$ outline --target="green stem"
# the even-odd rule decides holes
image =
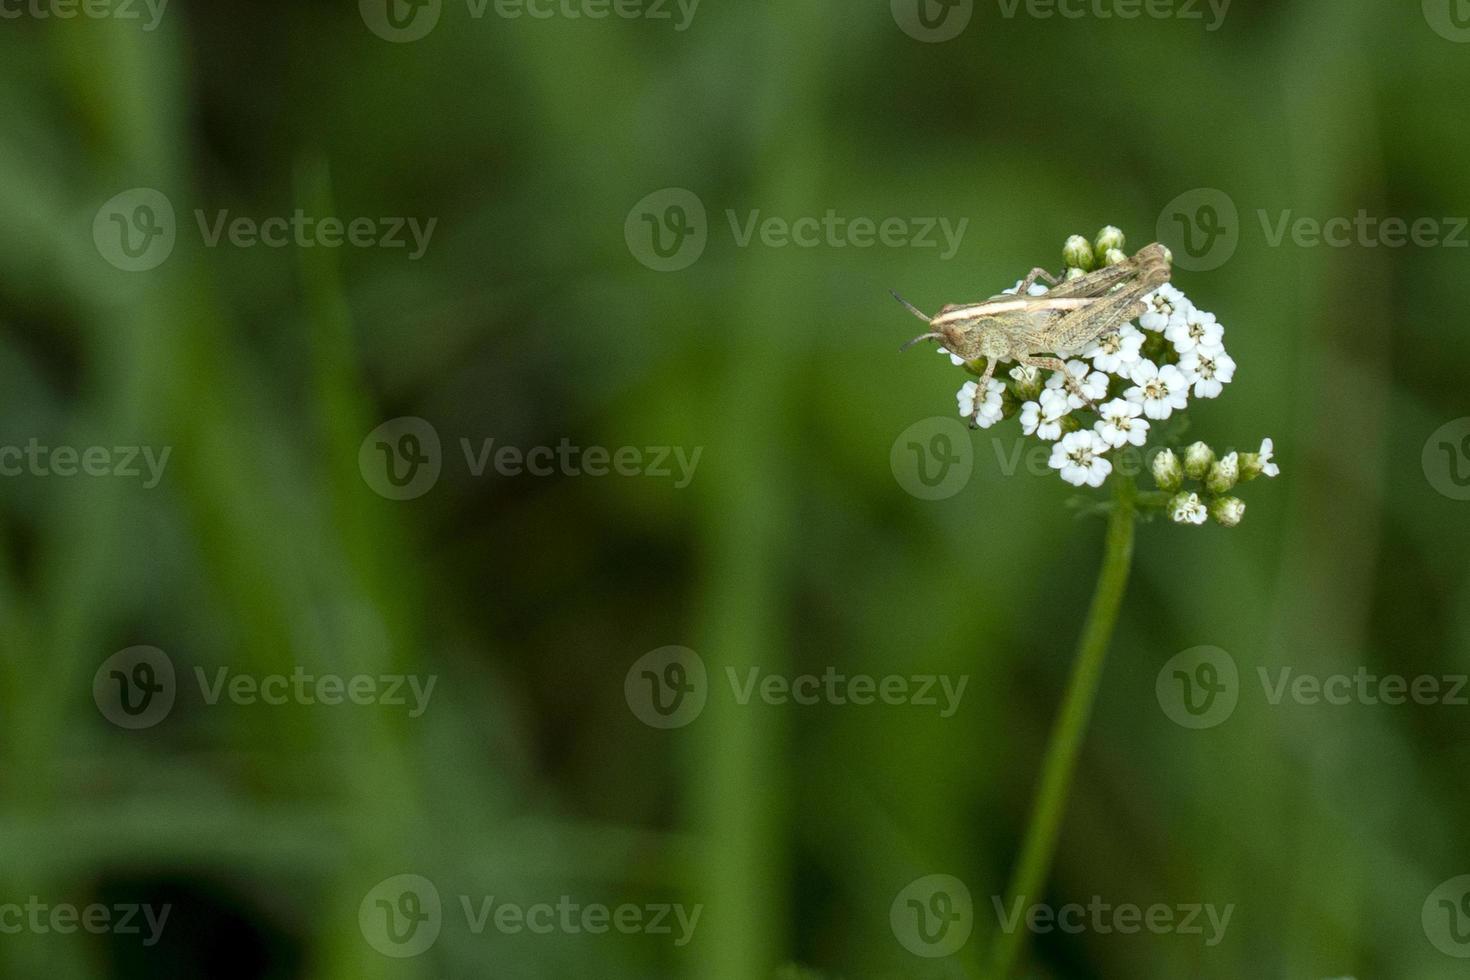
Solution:
[[[1128,579],[1134,542],[1135,490],[1130,478],[1114,475],[1115,507],[1111,509],[1102,565],[1079,644],[1066,696],[1046,751],[1041,784],[1028,827],[1021,856],[1008,890],[1006,909],[1038,901],[1049,872],[1075,766],[1099,685],[1106,655]],[[991,975],[998,980],[1009,978],[1024,944],[1025,930],[1019,927],[999,933],[992,960]]]

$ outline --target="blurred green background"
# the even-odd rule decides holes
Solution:
[[[923,501],[895,479],[889,452],[909,425],[952,412],[963,374],[929,351],[895,352],[918,326],[886,294],[895,287],[923,308],[990,295],[1037,265],[1059,268],[1062,239],[1117,223],[1135,248],[1202,211],[1169,205],[1199,187],[1231,202],[1237,243],[1174,281],[1224,323],[1239,370],[1224,396],[1193,411],[1193,435],[1243,450],[1272,435],[1283,477],[1250,486],[1247,520],[1235,531],[1146,524],[1044,902],[1235,906],[1225,937],[1049,931],[1031,937],[1030,977],[1458,977],[1467,968],[1428,928],[1436,887],[1469,871],[1466,706],[1269,703],[1257,673],[1441,675],[1470,671],[1467,505],[1426,470],[1438,429],[1466,412],[1465,239],[1469,58],[1460,0],[1389,5],[1357,0],[1169,7],[1128,20],[1128,0],[1099,0],[1072,18],[994,0],[921,11],[943,40],[927,40],[915,2],[713,3],[636,17],[508,16],[515,8],[338,2],[170,3],[159,17],[81,16],[0,0],[0,446],[168,447],[162,480],[23,472],[1,478],[0,903],[170,905],[161,939],[0,925],[5,977],[604,977],[980,977],[1100,557],[1102,522],[1073,519],[1055,476],[1003,475],[994,449],[1014,446],[1015,422],[973,437],[974,473],[961,493]],[[434,675],[438,685],[420,717],[393,706],[207,703],[194,677],[234,674]],[[967,677],[955,714],[912,705],[737,703],[724,672],[792,675],[842,673]],[[566,896],[581,904],[703,907],[692,937],[472,929],[459,899],[530,904]],[[286,216],[435,220],[428,248],[210,246],[194,215]],[[473,474],[460,448],[499,445],[699,448],[694,477]],[[958,252],[900,244],[741,245],[730,219],[825,217],[968,220]],[[1239,667],[1239,706],[1222,725],[1191,731],[1161,711],[1154,680],[1171,656],[1201,644],[1223,648]],[[708,705],[684,728],[643,723],[623,691],[635,660],[669,644],[693,648],[710,671]],[[92,691],[104,660],[138,644],[162,649],[178,673],[168,716],[137,730],[113,724]],[[910,881],[953,874],[973,896],[973,934],[950,957],[915,956],[889,916]],[[386,499],[358,457],[369,432],[398,417],[422,417],[442,439],[442,474],[420,497]],[[430,880],[443,901],[442,932],[420,956],[386,957],[369,938],[374,888],[400,873]],[[106,240],[108,201],[136,187],[157,191],[177,212],[175,247],[155,268],[133,272]],[[1319,220],[1371,216],[1434,219],[1441,245],[1272,243],[1281,215]],[[648,232],[676,230],[664,188],[694,194],[707,246],[683,268],[662,272]]]

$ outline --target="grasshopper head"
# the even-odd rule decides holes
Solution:
[[[901,352],[925,340],[938,340],[948,349],[965,357],[965,351],[974,346],[974,341],[969,330],[959,323],[946,320],[945,314],[956,308],[952,306],[945,306],[938,315],[931,317],[919,310],[894,291],[893,296],[910,312],[929,326],[930,330],[914,338],[901,347]]]

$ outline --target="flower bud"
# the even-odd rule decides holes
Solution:
[[[1209,468],[1205,481],[1206,488],[1213,494],[1222,494],[1232,489],[1239,480],[1239,464],[1237,452],[1232,452],[1218,460]]]
[[[1095,254],[1092,247],[1084,237],[1079,235],[1073,235],[1066,240],[1063,250],[1064,261],[1067,266],[1080,269],[1084,272],[1089,271],[1094,267]]]
[[[1121,249],[1107,249],[1103,256],[1103,265],[1108,266],[1116,265],[1127,261],[1127,256]]]
[[[1208,512],[1195,492],[1179,492],[1172,497],[1167,506],[1171,520],[1176,523],[1198,525],[1204,523]]]
[[[1038,369],[1034,367],[1025,365],[1018,365],[1010,370],[1009,375],[1016,382],[1015,389],[1017,395],[1024,400],[1037,400],[1043,388],[1043,382]]]
[[[1166,262],[1172,266],[1173,259],[1172,252],[1168,247],[1161,244],[1160,247],[1163,251]]]
[[[1155,455],[1151,464],[1151,471],[1154,480],[1159,489],[1166,491],[1177,491],[1182,484],[1183,470],[1177,457],[1172,450],[1166,448]]]
[[[1190,478],[1198,480],[1205,477],[1215,459],[1213,451],[1207,444],[1197,441],[1186,448],[1183,463],[1184,471]]]
[[[1121,251],[1125,245],[1125,239],[1123,233],[1116,227],[1109,225],[1099,231],[1095,240],[1094,251],[1099,262],[1105,261],[1105,256],[1108,251],[1114,249]]]
[[[1074,267],[1068,267],[1064,276],[1065,281],[1079,278],[1086,274],[1082,268]]]
[[[1210,514],[1217,523],[1225,527],[1235,527],[1241,522],[1245,509],[1245,503],[1239,498],[1232,496],[1215,498],[1211,503],[1209,509]]]

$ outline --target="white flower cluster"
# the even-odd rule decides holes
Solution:
[[[1167,283],[1144,298],[1148,308],[1136,325],[1131,323],[1097,341],[1065,365],[1075,384],[1068,386],[1062,372],[1053,372],[1041,389],[1019,405],[1022,433],[1056,443],[1049,463],[1067,483],[1100,487],[1113,469],[1105,454],[1124,446],[1144,446],[1151,421],[1161,421],[1186,408],[1190,397],[1216,398],[1233,378],[1236,365],[1223,346],[1224,329],[1213,314],[1198,309],[1177,287]],[[986,429],[1002,420],[1005,385],[992,378],[983,394],[975,381],[966,382],[957,395],[959,414]],[[1096,405],[1098,419],[1089,427],[1070,417],[1090,402]],[[1023,385],[1035,375],[1031,368],[1016,368],[1010,375]],[[1119,397],[1104,401],[1115,378],[1127,385]],[[1146,345],[1162,352],[1155,361],[1144,355]],[[1035,283],[1028,293],[1042,295],[1047,287]],[[965,362],[941,348],[957,366]]]

